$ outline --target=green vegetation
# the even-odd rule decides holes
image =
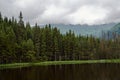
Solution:
[[[65,34],[61,34],[59,30],[56,28],[52,28],[50,24],[42,28],[36,23],[35,26],[31,27],[30,23],[28,21],[25,26],[25,24],[23,20],[22,12],[20,12],[19,19],[19,21],[17,21],[13,16],[12,18],[2,17],[1,12],[0,15],[0,64],[17,63],[21,63],[20,66],[23,65],[21,66],[27,65],[22,63],[26,62],[30,62],[49,61],[61,61],[59,64],[63,61],[74,60],[90,60],[109,59],[119,59],[120,57],[120,36],[116,34],[112,34],[114,35],[114,38],[113,39],[109,39],[109,34],[107,34],[107,37],[103,32],[103,37],[100,39],[96,38],[91,35],[92,36],[80,36],[82,35],[75,36],[74,32],[71,31],[71,30]],[[18,66],[20,64],[15,64],[15,66]],[[45,62],[42,63],[46,64]],[[77,61],[74,62],[77,63]]]
[[[14,63],[10,64],[2,64],[0,65],[0,69],[1,69],[14,68],[18,68],[31,66],[31,63]]]
[[[92,63],[90,64],[95,63],[120,63],[120,59],[114,59],[112,60],[80,60],[74,61],[76,60],[70,61],[50,61],[37,63],[33,63],[32,65],[56,65],[69,64],[85,64],[89,63],[87,64]]]
[[[0,69],[14,68],[28,67],[33,66],[42,66],[55,65],[61,65],[66,64],[64,65],[71,64],[88,64],[101,63],[120,63],[120,59],[115,59],[111,60],[80,60],[74,61],[76,60],[70,61],[51,61],[39,62],[25,63],[18,63],[6,64],[2,64],[0,65]]]

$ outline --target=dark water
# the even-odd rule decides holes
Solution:
[[[0,70],[0,80],[120,80],[120,64],[82,64],[80,65],[60,65],[54,66],[56,65],[48,66],[40,66],[24,68],[12,69],[6,69]]]

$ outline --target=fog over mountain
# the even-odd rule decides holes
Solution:
[[[64,25],[66,24],[51,24],[51,27],[57,27],[60,31],[63,35],[64,34],[70,30],[74,32],[76,36],[77,35],[82,35],[87,36],[88,34],[88,36],[92,35],[96,37],[100,37],[101,36],[101,32],[103,31],[106,32],[112,29],[116,24],[117,23],[108,23],[110,24],[105,24],[95,25],[91,25],[83,24],[85,25],[75,24],[77,25],[69,24]],[[45,25],[40,25],[40,27],[45,27]]]

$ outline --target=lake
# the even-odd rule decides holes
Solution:
[[[101,63],[102,64],[78,64],[72,65],[74,64],[70,65],[57,65],[41,66],[35,66],[23,68],[9,69],[4,69],[0,70],[0,80],[120,80],[120,64],[117,64],[113,63],[115,64],[110,63],[105,64]]]

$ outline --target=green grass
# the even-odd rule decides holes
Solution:
[[[10,64],[0,64],[0,69],[13,68],[18,68],[31,66],[31,63],[12,63]]]
[[[0,64],[0,69],[14,68],[28,67],[31,66],[43,66],[52,65],[56,65],[69,64],[87,64],[100,63],[120,63],[120,59],[114,59],[110,60],[79,60],[75,61],[77,60],[69,61],[50,61],[40,62],[36,62],[32,63],[34,62],[26,63],[19,63],[5,64]]]

